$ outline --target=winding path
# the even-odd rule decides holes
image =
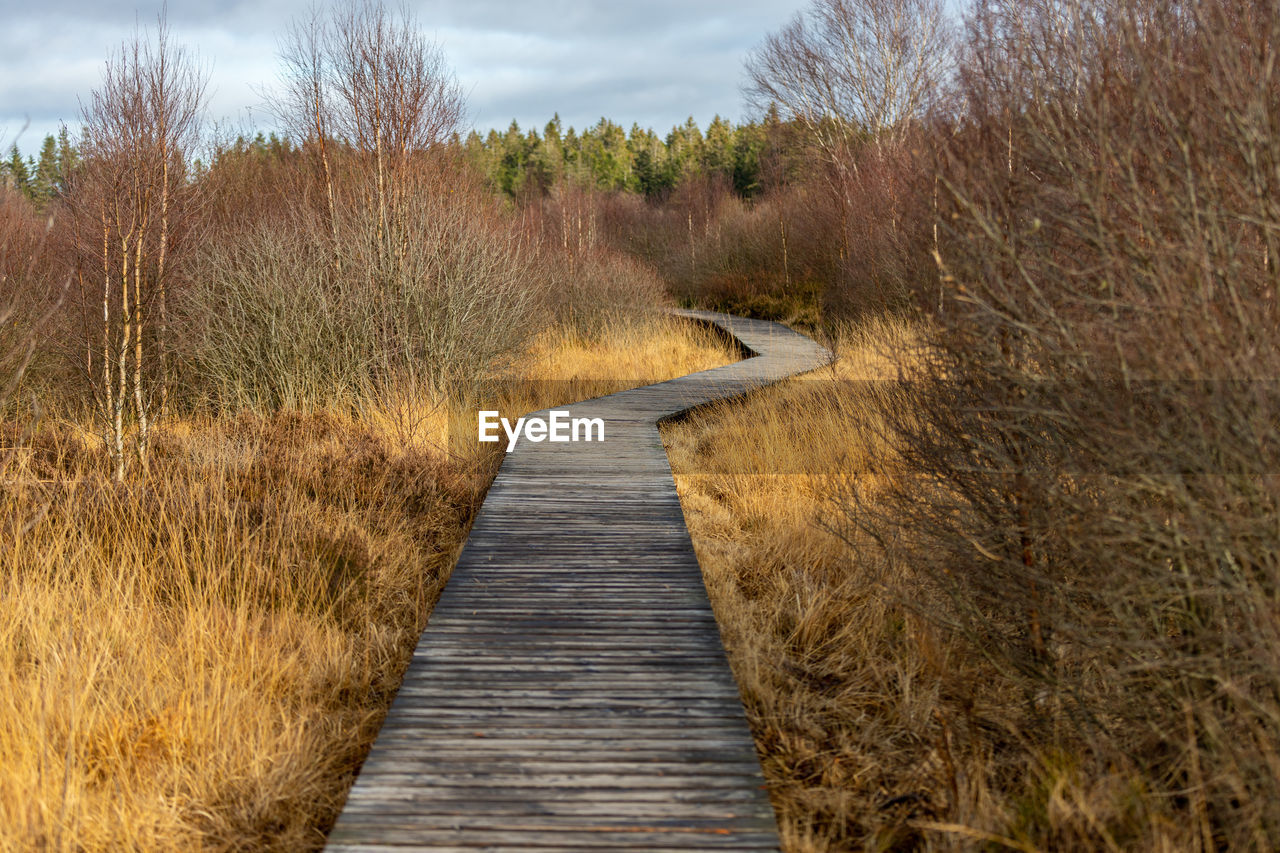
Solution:
[[[756,355],[730,365],[568,406],[573,417],[604,418],[605,442],[519,443],[492,484],[453,574],[417,646],[406,677],[329,840],[329,850],[561,851],[595,849],[674,850],[777,850],[777,828],[734,679],[728,666],[657,427],[661,419],[823,365],[830,353],[779,324],[688,310],[682,315],[721,327]]]

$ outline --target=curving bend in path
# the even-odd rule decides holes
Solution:
[[[826,349],[776,323],[684,310],[681,315],[720,326],[756,355],[734,364],[564,407],[575,417],[604,418],[606,440],[596,443],[520,443],[507,457],[486,497],[457,565],[421,639],[397,697],[329,840],[329,850],[565,851],[595,849],[658,851],[778,849],[776,825],[734,679],[730,672],[657,428],[661,418],[821,366],[831,358]]]

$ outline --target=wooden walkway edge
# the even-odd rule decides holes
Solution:
[[[328,842],[332,851],[569,851],[611,849],[658,851],[779,849],[776,824],[734,679],[730,672],[656,424],[682,411],[822,366],[831,355],[808,339],[775,323],[685,310],[686,317],[719,326],[755,355],[738,363],[564,407],[575,417],[604,418],[604,442],[518,443],[491,486],[451,578],[417,646],[404,681]]]

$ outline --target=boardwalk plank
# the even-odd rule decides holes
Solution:
[[[329,840],[330,849],[343,851],[624,850],[777,850],[776,827],[754,747],[684,522],[657,423],[691,407],[730,397],[825,363],[830,355],[807,339],[775,324],[698,312],[684,313],[727,330],[754,356],[732,365],[560,408],[574,417],[602,417],[606,426],[605,442],[571,444],[521,442],[505,461],[475,520],[469,539],[413,655],[408,672]]]

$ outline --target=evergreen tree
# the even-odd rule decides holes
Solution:
[[[522,194],[528,196],[537,196],[545,194],[556,179],[557,170],[550,160],[545,142],[538,134],[536,130],[531,129],[525,134],[524,143],[525,158],[523,179],[520,188]]]
[[[631,160],[627,147],[626,135],[621,126],[603,117],[596,125],[584,133],[582,139],[583,146],[582,153],[592,179],[597,187],[607,190],[621,190],[627,188],[631,178]]]
[[[562,123],[557,111],[546,125],[543,134],[544,140],[548,143],[555,143],[558,147],[561,143],[562,131]]]
[[[564,178],[564,158],[559,130],[558,117],[546,125],[542,139],[531,149],[529,167],[531,175],[528,190],[536,189],[541,194],[548,193],[553,186]]]
[[[498,174],[501,157],[501,138],[496,130],[491,129],[482,141],[477,133],[472,134],[475,138],[475,157],[473,161],[493,189],[500,189]],[[469,137],[468,143],[472,144]]]
[[[9,158],[7,162],[7,177],[9,185],[18,190],[29,197],[31,190],[31,179],[27,161],[24,161],[15,143],[11,146]]]
[[[57,141],[53,135],[47,135],[42,144],[38,161],[31,179],[30,196],[38,206],[43,206],[63,191],[64,183],[58,155]]]
[[[800,171],[809,168],[808,141],[807,132],[798,120],[782,121],[776,104],[770,104],[761,126],[762,143],[758,161],[759,182],[763,191],[781,186]]]
[[[473,131],[465,141],[455,137],[454,143],[495,189],[511,197],[545,194],[558,183],[565,182],[607,190],[639,193],[650,199],[662,198],[688,178],[712,175],[746,199],[783,179],[795,154],[792,127],[780,119],[775,108],[760,123],[752,122],[737,127],[717,114],[704,134],[692,117],[672,128],[665,139],[634,122],[628,134],[620,125],[604,117],[579,135],[572,126],[565,129],[557,113],[541,131],[523,131],[514,120],[504,134],[491,130],[485,138]]]
[[[79,152],[71,142],[67,127],[63,125],[60,129],[58,135],[58,171],[60,176],[61,184],[58,188],[58,192],[66,192],[69,183],[80,162]]]
[[[477,131],[473,129],[462,143],[461,148],[464,159],[491,183],[494,183],[494,170],[491,161],[491,150]]]
[[[590,183],[590,173],[585,161],[583,150],[583,140],[576,132],[574,127],[570,126],[563,138],[564,172],[567,179],[574,183],[581,184]]]
[[[683,125],[673,127],[666,140],[667,154],[667,161],[665,165],[665,179],[673,186],[679,183],[681,179],[698,171],[702,161],[703,139],[701,132],[691,115]]]
[[[666,160],[666,149],[662,142],[652,130],[643,130],[636,123],[632,129],[628,144],[632,156],[633,166],[633,189],[651,199],[661,197],[672,187],[664,168]]]
[[[732,125],[717,114],[708,127],[703,147],[701,161],[703,170],[709,174],[721,174],[727,178],[732,176],[734,160],[734,142]]]
[[[761,190],[761,156],[766,144],[766,132],[760,124],[753,122],[737,128],[734,141],[732,171],[732,184],[735,192],[745,198],[752,198]]]
[[[525,136],[514,119],[500,142],[501,149],[500,158],[497,165],[497,185],[506,194],[513,197],[524,191],[526,182],[529,178],[529,164],[531,154],[539,141],[535,131]]]

